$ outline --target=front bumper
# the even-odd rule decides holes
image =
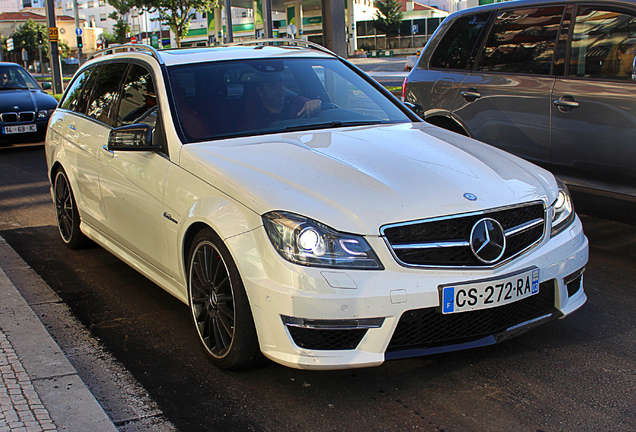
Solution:
[[[49,119],[36,121],[29,123],[16,123],[6,124],[0,123],[0,145],[7,145],[21,143],[33,143],[40,142],[45,140],[46,133]],[[4,133],[4,126],[27,126],[35,124],[37,129],[35,132],[16,133],[8,134]]]
[[[417,269],[401,267],[392,256],[381,237],[366,238],[386,268],[381,271],[338,270],[292,265],[275,253],[263,228],[226,240],[237,261],[249,298],[262,352],[270,359],[287,366],[304,369],[339,369],[380,365],[387,359],[423,355],[497,343],[553,319],[564,317],[582,306],[586,300],[580,273],[588,259],[588,244],[578,217],[569,228],[553,238],[544,238],[540,244],[503,266],[492,269]],[[529,311],[524,300],[486,310],[452,314],[453,319],[459,318],[465,327],[470,328],[485,315],[511,307],[508,318],[473,334],[460,333],[450,338],[431,342],[419,339],[417,325],[426,327],[434,336],[448,327],[444,316],[439,312],[440,300],[438,286],[500,277],[533,267],[539,267],[541,306]],[[408,329],[416,336],[406,344],[400,339],[405,324],[402,320],[417,322],[415,329]],[[425,314],[433,319],[432,325],[418,321],[417,314]]]

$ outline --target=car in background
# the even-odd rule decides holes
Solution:
[[[193,327],[214,366],[233,369],[255,365],[263,355],[283,365],[304,369],[338,369],[378,365],[387,360],[490,345],[577,310],[586,302],[582,276],[588,257],[588,243],[565,186],[550,173],[506,152],[423,122],[379,84],[350,63],[322,47],[305,41],[279,39],[227,46],[161,50],[139,45],[121,46],[98,53],[78,70],[50,121],[45,150],[60,237],[68,247],[78,248],[91,238],[189,306]]]
[[[35,79],[21,66],[15,63],[5,62],[0,62],[0,146],[16,143],[39,142],[44,140],[49,119],[57,104],[57,100],[43,90]]]
[[[634,65],[636,49],[636,3],[632,0],[608,1],[578,1],[524,0],[498,3],[467,9],[450,15],[437,30],[404,85],[403,100],[418,105],[418,114],[428,122],[496,146],[545,167],[563,179],[570,189],[578,210],[629,222],[636,222],[636,88]]]

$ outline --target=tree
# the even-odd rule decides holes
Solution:
[[[12,34],[9,36],[13,39],[14,49],[16,56],[16,60],[21,64],[21,53],[23,48],[28,54],[29,63],[39,59],[38,32],[40,32],[42,37],[42,51],[43,61],[50,60],[49,52],[48,27],[43,24],[38,24],[30,18]],[[61,57],[67,57],[69,52],[69,48],[67,44],[60,41],[58,45]]]
[[[194,18],[196,12],[202,13],[207,11],[211,11],[213,7],[219,7],[219,0],[137,0],[137,7],[144,9],[150,13],[158,12],[159,16],[159,21],[169,27],[175,35],[176,39],[177,47],[181,47],[181,40],[187,36],[191,20]]]
[[[116,23],[113,27],[114,34],[112,35],[112,39],[106,39],[109,43],[113,42],[121,44],[125,43],[127,40],[127,36],[131,29],[128,23],[126,16],[135,5],[134,0],[108,0],[108,2],[116,11],[111,12],[108,17],[116,21]]]
[[[403,18],[403,14],[401,10],[402,4],[397,0],[389,0],[377,1],[377,0],[373,3],[378,10],[375,15],[373,20],[373,24],[375,28],[379,33],[384,34],[389,37],[398,35],[401,24]]]

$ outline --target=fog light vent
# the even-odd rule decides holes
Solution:
[[[343,320],[326,320],[308,319],[286,316],[281,316],[283,322],[287,328],[295,344],[301,348],[317,350],[355,350],[370,328],[378,328],[382,326],[384,318],[353,319]]]

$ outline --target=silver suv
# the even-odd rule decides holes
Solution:
[[[506,2],[468,9],[449,16],[430,41],[405,83],[404,100],[418,105],[418,114],[429,122],[472,137],[521,156],[554,172],[568,184],[579,211],[636,222],[636,146],[634,142],[636,127],[636,83],[634,79],[634,56],[636,52],[636,1],[601,1],[591,2],[534,0]]]

